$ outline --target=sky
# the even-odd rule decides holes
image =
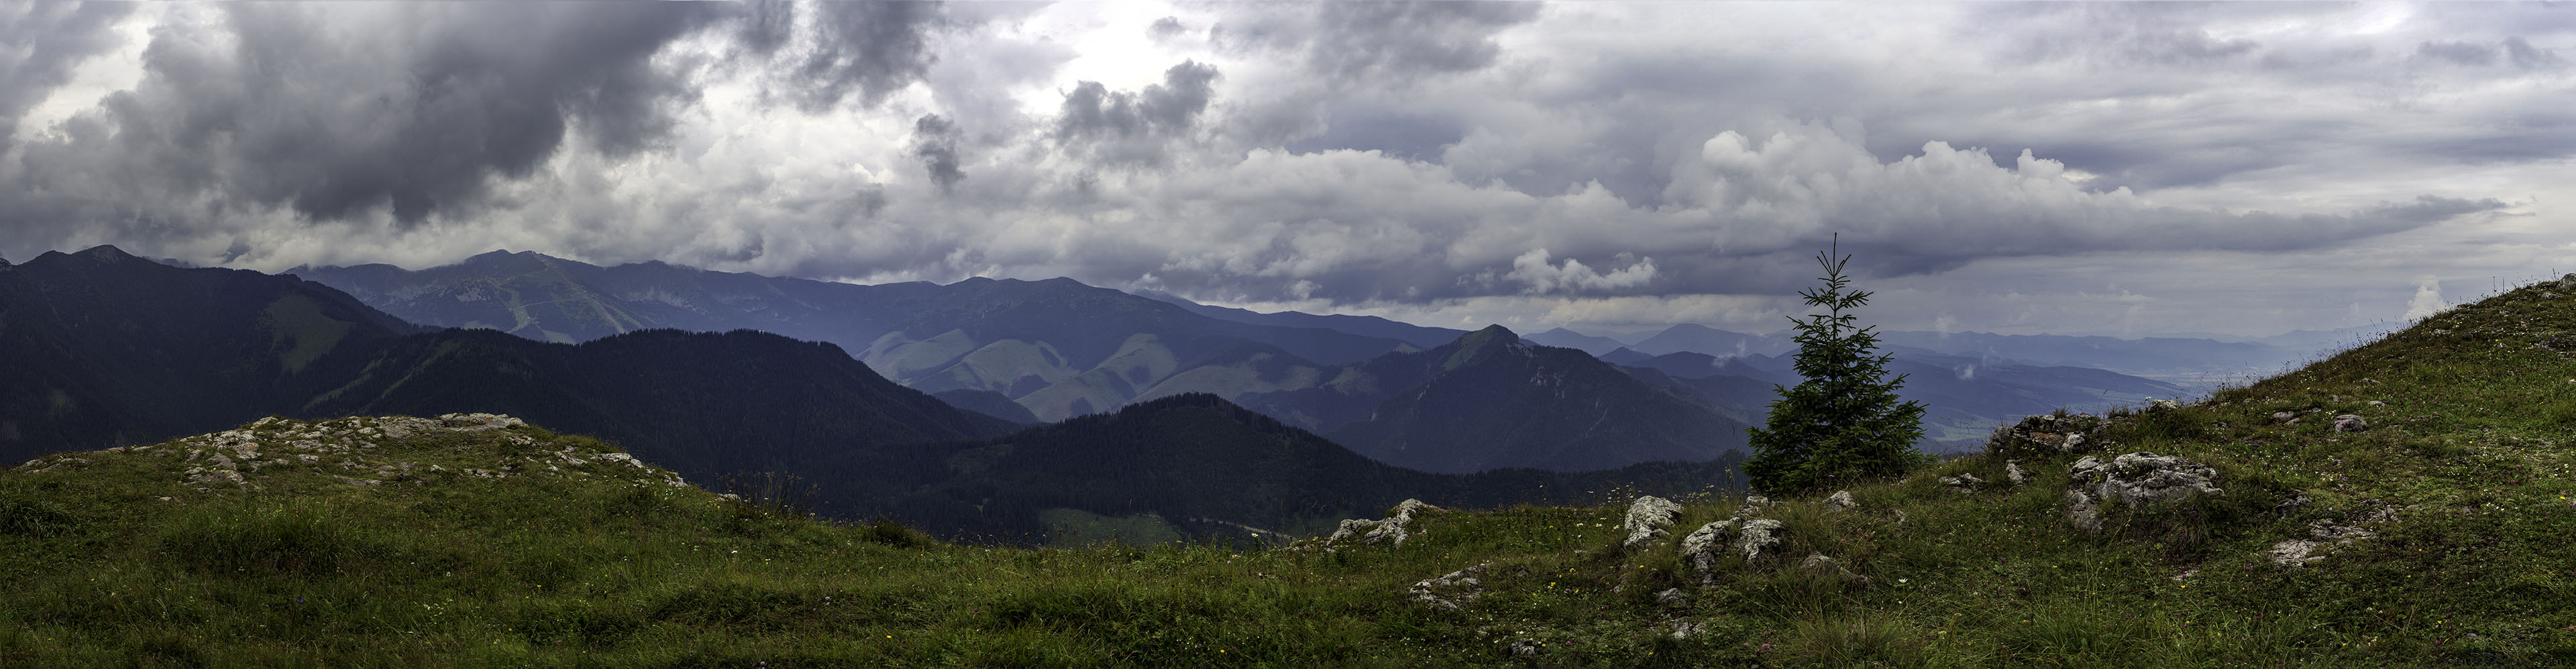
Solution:
[[[141,255],[274,272],[305,264],[435,266],[494,249],[528,250],[602,265],[657,260],[712,269],[859,282],[1056,277],[1265,310],[1374,314],[1428,325],[1627,333],[1686,321],[1749,333],[1784,329],[1820,273],[1816,254],[1836,243],[1871,301],[1859,314],[1882,329],[2121,335],[2192,332],[2250,335],[2392,323],[2575,268],[2576,130],[2576,6],[2468,3],[1179,3],[0,3],[0,259],[112,244]]]

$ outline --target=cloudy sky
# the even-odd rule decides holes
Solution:
[[[1057,276],[1255,308],[1379,314],[1434,325],[1629,331],[1685,321],[1754,332],[1780,329],[1817,273],[1812,256],[1836,233],[1874,300],[1863,317],[1886,328],[2111,334],[2198,331],[2253,335],[2391,322],[2510,284],[2576,270],[2576,136],[2576,7],[2511,4],[1261,3],[417,3],[83,4],[0,0],[0,259],[112,243],[139,254],[271,271],[308,263],[434,266],[493,249],[529,250],[603,264],[657,259],[715,269],[866,282]]]

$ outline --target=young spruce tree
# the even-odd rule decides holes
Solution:
[[[1857,479],[1894,476],[1930,459],[1912,448],[1923,432],[1920,422],[1924,406],[1897,398],[1905,375],[1888,378],[1885,367],[1894,355],[1872,355],[1878,341],[1871,327],[1857,327],[1855,316],[1844,312],[1865,304],[1870,292],[1849,290],[1850,278],[1842,272],[1850,256],[1837,257],[1838,234],[1831,251],[1817,255],[1826,272],[1824,288],[1801,291],[1808,305],[1824,307],[1830,312],[1793,320],[1799,333],[1793,339],[1800,347],[1793,364],[1804,380],[1794,388],[1780,388],[1780,398],[1771,404],[1766,428],[1748,428],[1754,453],[1743,467],[1754,489],[1779,496],[1847,484]]]

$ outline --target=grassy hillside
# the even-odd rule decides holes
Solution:
[[[829,525],[719,498],[601,454],[597,443],[520,425],[470,433],[436,428],[356,446],[381,420],[250,425],[263,467],[235,464],[241,485],[207,467],[220,439],[49,457],[0,474],[0,603],[2,666],[1753,666],[2569,666],[2576,656],[2576,359],[2576,285],[2519,289],[2427,320],[2387,339],[2193,405],[2111,417],[2075,452],[2057,451],[2066,429],[2035,430],[1905,479],[1852,486],[1850,511],[1811,497],[1752,507],[1732,498],[1688,498],[1670,535],[1634,551],[1620,548],[1624,494],[1600,491],[1614,505],[1416,513],[1409,541],[1244,551],[1211,545],[1021,550],[935,543],[901,527]],[[2069,465],[2142,450],[2208,465],[2221,493],[2136,509],[2109,506],[2096,533],[2069,524]],[[1720,557],[1707,579],[1676,548],[1682,534],[1737,513],[1781,522],[1780,558]],[[2323,532],[2312,561],[2282,565],[2272,551]],[[2361,415],[2366,431],[2335,432],[2339,414]],[[1964,473],[1990,483],[1962,488],[1942,481]],[[1840,567],[1802,567],[1817,552]],[[1458,608],[1417,600],[1416,587]]]

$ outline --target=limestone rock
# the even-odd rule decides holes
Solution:
[[[1622,544],[1624,548],[1634,548],[1661,540],[1668,535],[1668,528],[1675,520],[1683,508],[1678,504],[1655,496],[1641,496],[1636,499],[1628,510],[1623,521],[1626,538]]]
[[[2026,484],[2029,478],[2027,472],[2019,465],[2017,461],[2007,460],[2005,464],[2008,480],[2015,486]]]
[[[2368,424],[2364,418],[2355,414],[2343,414],[2337,416],[2332,426],[2333,433],[2353,433],[2368,430]]]
[[[1687,603],[1688,597],[1681,588],[1675,587],[1656,593],[1658,603],[1665,605],[1681,605]]]
[[[1385,520],[1345,519],[1335,532],[1324,540],[1323,544],[1328,545],[1354,539],[1363,544],[1375,544],[1381,541],[1388,541],[1391,546],[1399,546],[1411,536],[1408,527],[1416,512],[1436,512],[1442,510],[1438,507],[1426,504],[1417,499],[1408,499],[1398,505]]]
[[[1986,482],[1972,473],[1963,473],[1955,476],[1946,476],[1941,479],[1946,486],[1961,492],[1971,492],[1984,486]]]
[[[2383,407],[2387,406],[2386,401],[2376,400],[2372,400],[2366,403],[2366,405],[2372,407]]]
[[[2009,456],[2086,452],[2100,447],[2099,432],[2108,424],[2103,418],[2087,414],[2070,414],[2064,415],[2045,414],[2028,416],[2016,424],[1997,428],[1987,444],[1987,453]]]
[[[2281,411],[2273,413],[2270,417],[2274,420],[2277,421],[2287,422],[2295,420],[2297,414],[2287,411]]]
[[[523,420],[505,415],[482,413],[449,413],[437,417],[443,426],[456,432],[478,432],[502,429],[510,427],[525,425]]]
[[[1858,504],[1847,490],[1835,492],[1825,500],[1828,505],[1841,510],[1849,510],[1856,509]]]
[[[1700,624],[1685,620],[1675,622],[1673,630],[1670,634],[1670,638],[1677,641],[1685,640],[1706,633],[1704,627]]]
[[[1422,580],[1412,585],[1408,590],[1414,600],[1439,608],[1450,610],[1458,610],[1478,596],[1481,589],[1481,581],[1477,576],[1489,565],[1479,564],[1441,576]]]
[[[2161,456],[2144,451],[2120,456],[2107,463],[2091,456],[2083,457],[2070,467],[2068,518],[2073,524],[2089,531],[2100,530],[2100,506],[2114,502],[2134,508],[2146,505],[2187,499],[2194,496],[2224,494],[2215,484],[2217,473],[2213,468],[2176,456]]]
[[[1707,523],[1685,537],[1680,546],[1680,554],[1701,576],[1703,584],[1712,583],[1723,548],[1741,520],[1732,519]]]
[[[1785,540],[1785,527],[1781,521],[1768,519],[1748,519],[1739,527],[1734,546],[1739,551],[1743,553],[1748,563],[1763,562],[1775,556],[1776,550]]]
[[[2146,410],[2150,412],[2155,412],[2175,410],[2181,408],[2182,405],[2177,401],[2168,399],[2154,399],[2149,401]]]
[[[1540,648],[1539,642],[1525,638],[1518,638],[1511,641],[1507,646],[1507,651],[1514,656],[1523,658],[1536,657]]]

